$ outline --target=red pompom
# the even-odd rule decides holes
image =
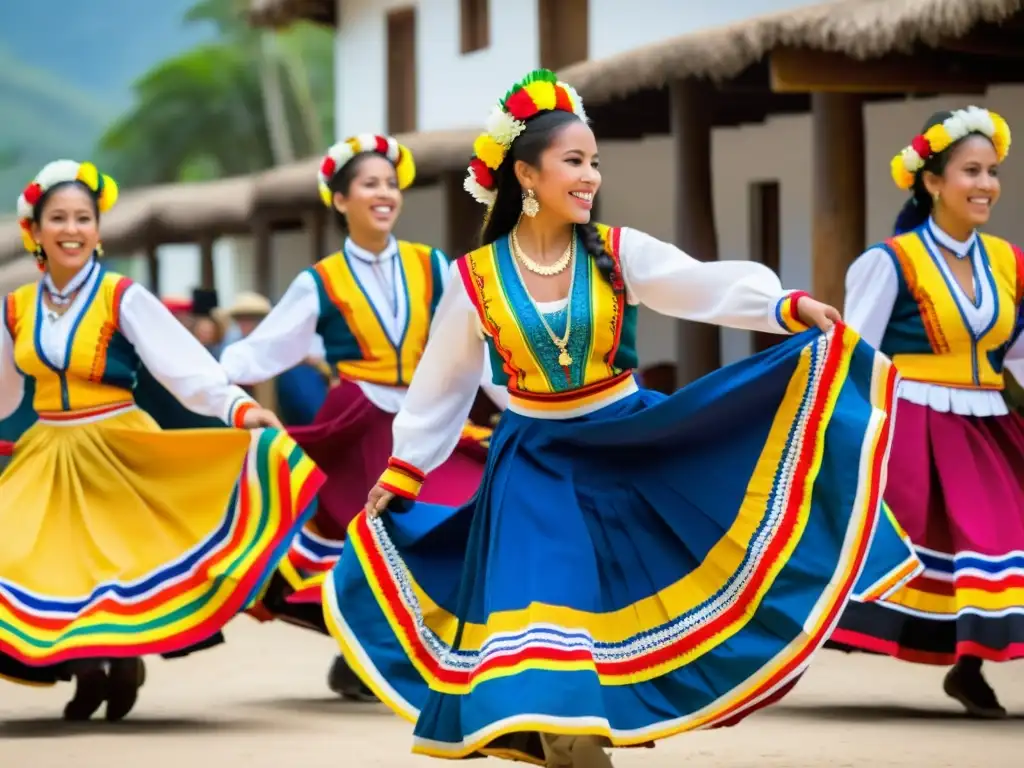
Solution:
[[[917,135],[911,143],[912,149],[923,159],[927,159],[932,153],[930,145],[927,139],[922,135]]]
[[[485,163],[478,158],[474,157],[470,162],[470,167],[476,182],[486,189],[494,189],[494,178],[492,172]]]
[[[326,155],[321,165],[320,172],[322,176],[329,179],[334,173],[336,169],[336,161],[331,157]]]
[[[27,203],[32,206],[35,206],[39,201],[42,196],[43,192],[41,185],[37,182],[33,182],[26,187],[23,194]]]
[[[528,119],[537,113],[537,107],[526,89],[521,88],[506,99],[505,106],[506,111],[514,118],[521,121]]]
[[[555,109],[568,112],[573,112],[573,107],[571,99],[565,88],[557,84],[555,88],[556,100]]]
[[[379,154],[383,155],[387,158],[389,151],[389,144],[387,138],[379,135],[375,137],[375,151]]]

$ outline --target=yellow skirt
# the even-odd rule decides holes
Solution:
[[[59,422],[41,418],[16,444],[12,461],[0,477],[0,652],[19,664],[37,667],[83,658],[124,657],[173,652],[208,639],[251,603],[313,508],[311,503],[323,480],[322,473],[285,433],[277,430],[204,429],[163,431],[148,414],[130,405],[102,417],[78,412]]]

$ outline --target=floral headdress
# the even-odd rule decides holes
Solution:
[[[896,185],[903,190],[911,190],[917,173],[923,168],[928,158],[943,151],[956,142],[971,134],[982,134],[992,141],[999,162],[1003,161],[1008,153],[1011,142],[1011,133],[1006,120],[996,113],[976,106],[971,106],[965,109],[955,110],[945,121],[930,128],[924,133],[915,137],[911,144],[894,157],[891,163],[891,172]]]
[[[32,234],[32,224],[36,206],[48,190],[59,184],[74,182],[79,182],[89,189],[96,198],[98,210],[103,214],[111,209],[118,199],[118,188],[116,182],[110,177],[99,172],[94,164],[87,162],[81,163],[71,160],[58,160],[47,164],[27,186],[17,200],[17,212],[24,247],[31,253],[37,252],[39,246]]]
[[[476,201],[491,208],[496,198],[496,181],[494,173],[501,165],[513,142],[526,129],[526,121],[540,113],[557,110],[573,113],[586,123],[587,118],[582,101],[573,87],[558,80],[556,75],[548,70],[540,69],[532,72],[512,87],[494,108],[487,122],[485,131],[473,142],[474,156],[470,162],[464,187]]]
[[[355,155],[367,152],[374,152],[387,158],[395,167],[399,188],[403,190],[411,186],[415,180],[416,170],[411,152],[393,137],[371,134],[361,134],[337,143],[329,148],[323,159],[318,172],[318,189],[323,203],[328,207],[333,207],[333,195],[329,188],[330,181]]]

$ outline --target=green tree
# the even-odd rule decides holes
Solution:
[[[303,23],[281,33],[254,29],[247,24],[236,0],[201,0],[186,13],[185,23],[211,23],[219,30],[218,42],[201,46],[159,64],[135,82],[135,104],[109,127],[100,141],[100,155],[125,186],[203,179],[248,173],[323,151],[325,137],[331,136],[333,92],[333,41],[331,31]]]

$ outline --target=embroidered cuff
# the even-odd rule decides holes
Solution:
[[[805,297],[809,298],[809,294],[803,291],[793,291],[782,298],[776,305],[775,314],[776,319],[780,326],[787,331],[794,334],[807,330],[810,326],[803,323],[798,314],[798,303],[800,299]]]
[[[237,428],[244,428],[244,418],[246,413],[253,408],[257,407],[255,402],[248,398],[238,398],[233,402],[229,412],[230,414],[229,423]]]
[[[388,467],[379,479],[378,484],[386,490],[401,498],[410,499],[415,499],[418,495],[425,479],[425,474],[415,467],[392,456],[388,463]]]

